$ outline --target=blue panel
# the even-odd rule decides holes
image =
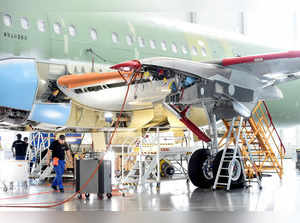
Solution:
[[[34,139],[31,144],[32,146],[37,147],[38,145],[42,145],[43,142],[43,144],[46,148],[50,146],[50,145],[55,139],[55,134],[53,133],[39,133],[41,134],[39,138],[39,136],[38,133],[32,133],[32,138]]]
[[[30,120],[43,123],[51,124],[59,126],[63,126],[67,124],[65,123],[68,121],[71,110],[71,105],[66,103],[56,104],[46,104],[40,103],[38,104],[34,104],[32,111],[29,118]]]
[[[69,144],[81,144],[82,134],[80,133],[66,133],[66,140],[68,143]]]
[[[6,60],[0,61],[0,106],[30,111],[34,102],[36,92],[38,84],[38,76],[36,68],[36,64],[34,60],[30,59],[10,59]]]

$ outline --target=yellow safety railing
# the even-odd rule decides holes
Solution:
[[[248,177],[254,176],[255,173],[260,175],[264,172],[272,172],[277,173],[281,180],[282,179],[283,171],[283,161],[285,153],[285,149],[273,122],[267,106],[265,102],[259,102],[252,112],[252,116],[247,120],[244,121],[241,131],[243,132],[240,137],[240,141],[238,142],[240,146],[242,155],[244,159],[245,170]],[[230,121],[226,120],[223,120],[225,126],[227,130],[224,135],[221,139],[219,143],[219,148],[222,148],[225,144],[225,140],[228,134],[230,126]],[[246,140],[251,147],[251,151],[253,158],[254,162],[250,162],[249,152],[246,144]],[[230,143],[236,144],[235,143],[233,135],[230,138]],[[238,129],[234,127],[234,131],[238,131]],[[233,126],[237,126],[236,124]]]

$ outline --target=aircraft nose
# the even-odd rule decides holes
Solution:
[[[0,106],[5,107],[29,111],[31,110],[34,102],[36,93],[38,86],[38,76],[37,72],[36,63],[33,59],[15,59],[6,59],[0,60]]]

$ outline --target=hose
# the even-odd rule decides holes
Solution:
[[[88,184],[94,177],[101,165],[103,161],[103,157],[99,162],[97,166],[94,170],[91,175],[81,188],[77,192],[73,193],[70,197],[62,201],[59,201],[54,203],[50,202],[45,204],[49,204],[50,205],[32,205],[37,203],[27,203],[31,205],[14,205],[6,204],[0,205],[0,208],[52,208],[57,207],[66,203],[72,200],[80,193],[85,189]],[[129,92],[130,87],[133,82],[134,82],[136,77],[138,73],[136,69],[135,71],[134,69],[132,77],[129,83],[128,83],[126,92],[121,109],[119,114],[120,114],[117,119],[114,130],[106,147],[106,151],[109,148],[112,142],[114,136],[118,128],[121,116],[122,112],[123,113]],[[40,204],[44,204],[45,203],[38,203]]]

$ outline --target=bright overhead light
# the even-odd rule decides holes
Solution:
[[[113,116],[114,115],[110,112],[105,112],[104,114],[104,118],[107,119],[108,118],[112,118]]]

